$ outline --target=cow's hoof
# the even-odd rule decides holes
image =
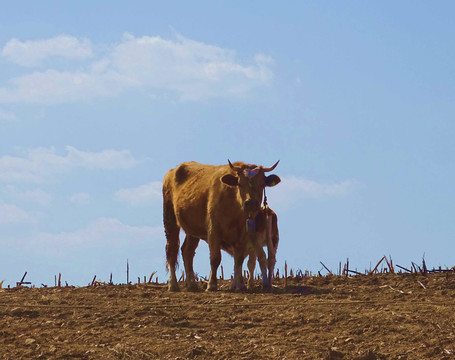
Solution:
[[[246,288],[244,284],[240,284],[242,285],[235,286],[231,288],[232,291],[238,293],[247,291],[246,290]]]
[[[180,290],[179,286],[176,284],[168,284],[168,291],[175,292],[179,292]]]
[[[210,284],[208,284],[206,291],[216,291],[218,290],[216,285]]]
[[[272,287],[271,285],[267,283],[263,283],[262,287],[263,291],[268,292],[270,291]]]
[[[186,285],[188,291],[191,292],[195,292],[199,291],[199,287],[198,286],[195,282],[190,282],[192,283],[187,283],[187,287]]]

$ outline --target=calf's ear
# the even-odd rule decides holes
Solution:
[[[238,179],[236,176],[229,174],[225,175],[221,178],[221,181],[225,184],[229,186],[238,186]]]
[[[280,177],[276,175],[270,175],[266,177],[265,182],[266,186],[271,187],[272,187],[280,183],[281,181]]]

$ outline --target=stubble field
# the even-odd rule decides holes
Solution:
[[[339,276],[309,277],[288,279],[286,288],[283,279],[276,281],[272,292],[262,292],[258,284],[258,291],[239,293],[228,292],[228,282],[221,282],[221,291],[188,293],[183,289],[178,293],[168,293],[165,285],[122,285],[72,288],[19,288],[0,290],[0,359],[332,359],[372,360],[377,359],[455,359],[455,273],[435,274],[382,274],[348,277]]]

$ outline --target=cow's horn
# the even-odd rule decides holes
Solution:
[[[263,168],[264,173],[265,172],[269,172],[275,169],[275,168],[278,164],[280,160],[279,160],[271,167],[267,168]]]
[[[233,165],[232,164],[228,158],[228,162],[231,169],[237,172],[241,171],[242,169],[241,167],[237,167]]]

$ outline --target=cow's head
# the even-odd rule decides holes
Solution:
[[[263,193],[265,186],[271,187],[276,185],[282,180],[276,175],[270,175],[266,176],[265,173],[273,170],[278,165],[279,161],[275,163],[272,167],[266,168],[265,167],[237,162],[233,164],[228,160],[229,166],[236,174],[226,174],[220,180],[225,184],[232,187],[238,187],[238,190],[243,202],[243,206],[248,218],[253,218],[261,208]]]

